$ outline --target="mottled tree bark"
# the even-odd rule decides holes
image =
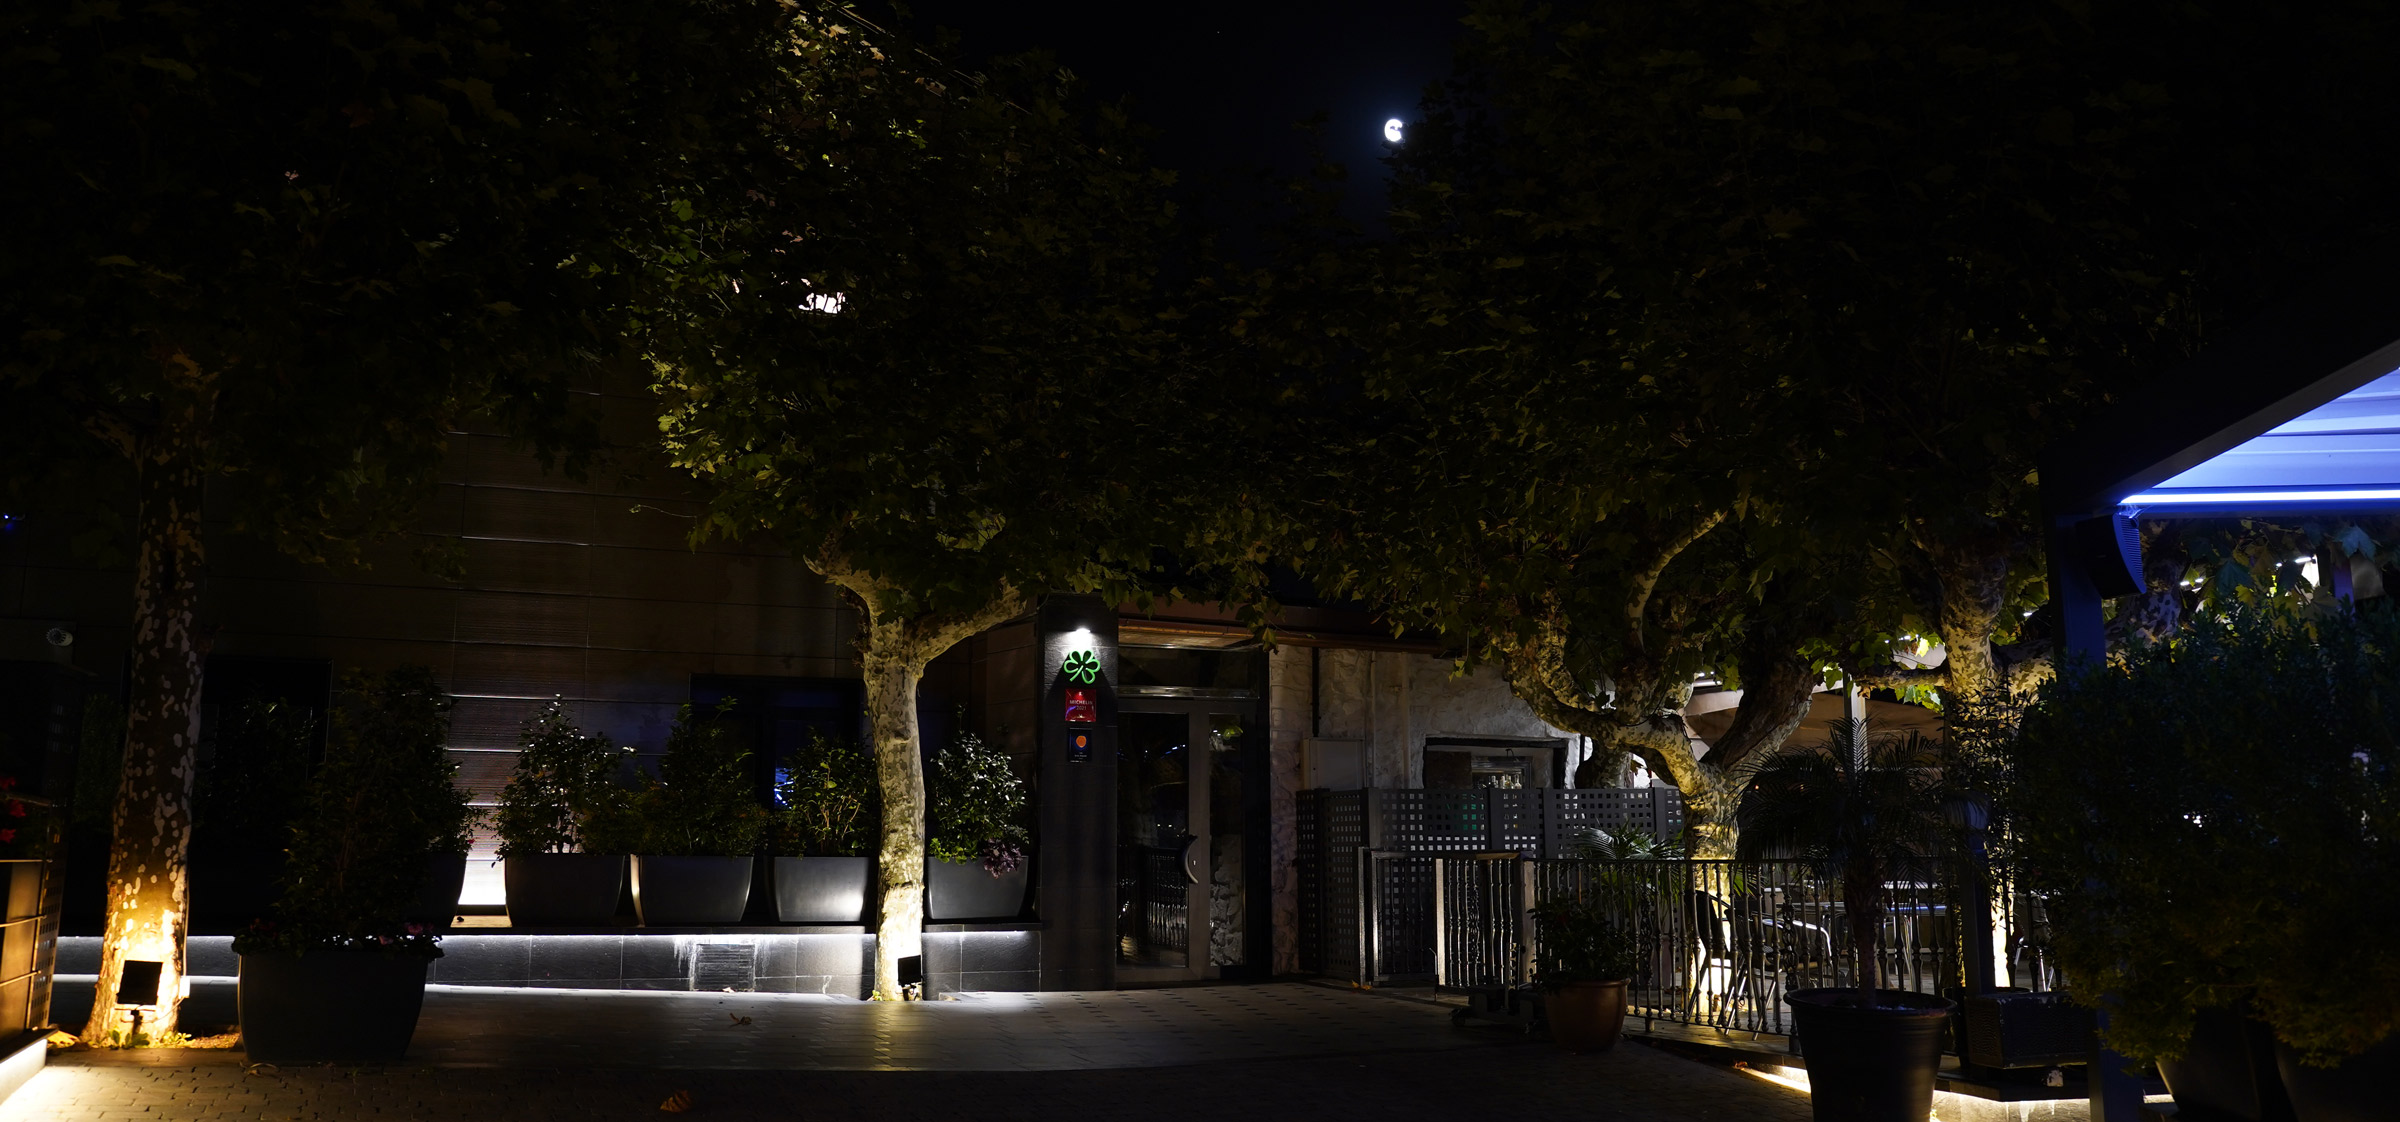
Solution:
[[[927,834],[925,773],[917,706],[918,688],[928,663],[963,640],[1022,614],[1032,606],[1031,598],[1003,584],[982,607],[967,613],[906,613],[891,606],[908,600],[879,578],[856,568],[830,546],[811,561],[811,567],[846,591],[862,616],[859,642],[870,731],[882,804],[877,876],[880,899],[875,947],[873,999],[902,1001],[909,996],[899,978],[901,960],[922,955]]]
[[[152,1039],[176,1029],[185,965],[184,942],[189,916],[188,863],[204,651],[195,622],[205,558],[202,535],[206,436],[214,405],[215,383],[175,356],[155,424],[115,433],[136,464],[138,499],[131,651],[122,771],[112,813],[113,842],[109,862],[107,904],[97,991],[83,1040],[104,1046],[133,1029],[134,1016],[114,1004],[115,991],[126,961],[160,962],[156,1009],[142,1013],[140,1032]]]
[[[1774,750],[1797,728],[1815,688],[1804,663],[1794,673],[1791,655],[1754,659],[1761,682],[1755,714],[1748,692],[1736,722],[1739,736],[1730,734],[1703,759],[1694,750],[1680,711],[1690,700],[1691,682],[1670,680],[1659,672],[1651,652],[1646,619],[1651,598],[1668,564],[1723,521],[1722,514],[1705,518],[1679,537],[1663,544],[1653,563],[1630,582],[1624,614],[1626,656],[1603,691],[1578,680],[1569,666],[1567,624],[1554,604],[1548,605],[1533,634],[1497,654],[1512,691],[1550,725],[1592,737],[1598,760],[1637,755],[1656,773],[1674,783],[1683,798],[1694,858],[1731,859],[1739,836],[1734,814],[1741,787],[1733,766],[1756,752]],[[1762,633],[1762,649],[1774,637]]]

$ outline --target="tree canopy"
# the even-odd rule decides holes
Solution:
[[[457,427],[483,416],[570,465],[591,430],[569,395],[617,345],[626,246],[647,244],[659,185],[718,174],[745,127],[739,103],[777,56],[775,9],[739,3],[449,5],[408,0],[335,5],[133,6],[58,2],[19,4],[0,20],[0,204],[25,219],[0,250],[0,434],[9,441],[7,488],[43,512],[115,504],[133,514],[135,643],[102,975],[110,979],[129,950],[168,963],[161,985],[172,995],[180,969],[191,770],[203,647],[196,617],[211,516],[309,561],[360,561],[366,544],[407,529]],[[88,1038],[113,1038],[120,1011],[99,1001]],[[152,1030],[173,1031],[173,997]]]
[[[923,756],[916,723],[916,685],[927,661],[963,639],[1027,611],[1041,594],[1073,590],[1124,596],[1153,577],[1158,549],[1188,533],[1178,514],[1207,499],[1204,392],[1170,348],[1172,312],[1156,280],[1174,223],[1165,174],[1147,166],[1121,114],[1079,106],[1071,75],[1041,57],[1000,59],[972,76],[841,8],[801,16],[789,79],[770,114],[773,151],[746,184],[696,185],[673,201],[681,236],[659,258],[687,271],[685,284],[654,287],[644,313],[669,459],[714,488],[702,534],[760,535],[784,542],[857,604],[883,819],[876,995],[899,997],[898,963],[918,946],[925,846]]]
[[[1724,767],[1787,736],[1826,679],[1937,686],[1950,704],[2047,672],[2046,644],[2022,619],[2041,602],[2035,456],[2083,415],[2200,345],[2217,319],[2244,315],[2343,227],[2382,220],[2370,205],[2393,181],[2381,156],[2346,161],[2314,151],[2333,139],[2298,112],[2373,67],[2317,78],[2304,100],[2263,80],[2333,42],[2357,11],[2275,27],[2184,9],[2094,11],[2059,5],[1804,4],[1747,0],[1541,5],[1494,0],[1473,6],[1459,77],[1432,90],[1393,165],[1389,239],[1352,241],[1309,231],[1257,287],[1243,328],[1259,361],[1341,418],[1340,433],[1284,495],[1280,548],[1319,581],[1454,638],[1469,661],[1493,661],[1544,719],[1641,756],[1683,788],[1704,828],[1730,829]],[[1677,711],[1701,671],[1746,689],[1734,729],[1697,760]],[[2168,557],[2129,622],[2173,626],[2185,565]],[[1948,661],[1929,672],[1895,664],[1893,653],[1921,636],[1940,640]],[[2359,87],[2341,124],[2381,118],[2389,99]],[[2224,64],[2262,44],[2264,63],[2231,69],[2261,80],[2226,85]],[[2340,206],[2341,220],[2293,203],[2310,188]]]

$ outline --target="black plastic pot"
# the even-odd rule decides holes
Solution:
[[[643,926],[712,926],[738,923],[746,909],[752,885],[753,857],[692,856],[636,856],[632,859],[633,893],[637,914]]]
[[[508,917],[512,926],[604,926],[613,924],[618,900],[624,886],[626,857],[577,853],[511,856],[503,864]]]
[[[453,923],[467,867],[467,855],[463,853],[434,853],[427,856],[427,877],[418,901],[407,917],[411,921],[421,923],[436,931],[448,931]]]
[[[384,952],[319,949],[301,957],[267,952],[240,956],[237,995],[242,1045],[252,1061],[283,1063],[386,1061],[399,1059],[406,1053],[421,1011],[429,957]]]
[[[2400,1071],[2400,1036],[2394,1036],[2330,1069],[2302,1064],[2297,1053],[2279,1041],[2276,1045],[2276,1065],[2297,1122],[2381,1122],[2393,1116],[2392,1092],[2388,1086],[2393,1071]]]
[[[1931,1112],[1933,1091],[1952,1002],[1931,995],[1893,990],[1877,991],[1878,1008],[1858,1008],[1856,988],[1793,990],[1783,998],[1794,1010],[1795,1030],[1806,1063],[1814,1117],[1821,1122],[1926,1122]]]
[[[786,857],[773,858],[771,873],[778,919],[785,923],[828,924],[865,924],[871,895],[872,859],[863,857]]]
[[[956,922],[972,920],[1015,920],[1022,911],[1027,889],[1029,863],[1021,863],[1016,870],[995,878],[977,862],[954,862],[927,859],[927,920],[938,922]]]
[[[2234,1008],[2214,1007],[2198,1011],[2183,1057],[2158,1062],[2159,1073],[2174,1097],[2179,1117],[2212,1122],[2291,1122],[2294,1114],[2276,1066],[2275,1047],[2271,1029]]]

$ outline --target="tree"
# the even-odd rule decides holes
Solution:
[[[1167,361],[1168,325],[1153,279],[1171,220],[1163,174],[1140,164],[1121,116],[1073,110],[1071,77],[1039,57],[997,61],[981,76],[960,76],[905,40],[828,5],[804,16],[787,86],[775,95],[774,157],[755,166],[755,183],[691,191],[675,201],[686,234],[659,259],[702,262],[707,272],[685,286],[657,286],[648,321],[668,457],[716,490],[700,534],[763,535],[787,542],[855,605],[881,813],[875,997],[901,998],[900,960],[920,954],[926,836],[923,752],[917,720],[917,686],[928,662],[965,638],[1022,614],[1053,589],[1122,594],[1150,575],[1154,545],[1173,545],[1195,488],[1152,485],[1172,472],[1197,477],[1209,464],[1187,436],[1207,424],[1183,368]]]
[[[1724,766],[1786,737],[1826,677],[1939,690],[1947,707],[2047,673],[2046,646],[2023,614],[2042,603],[2034,457],[2074,419],[2199,345],[2206,324],[2257,305],[2293,260],[2262,228],[2320,248],[2387,183],[2375,161],[2315,154],[2274,110],[2299,106],[2264,83],[2214,86],[2207,67],[2237,58],[2253,29],[2287,62],[2359,12],[2344,11],[2295,34],[2190,11],[1719,0],[1538,6],[1496,0],[1474,6],[1459,78],[1431,92],[1395,168],[1389,243],[1355,248],[1309,243],[1278,275],[1250,328],[1360,423],[1365,435],[1322,458],[1282,545],[1321,578],[1459,642],[1469,661],[1493,660],[1544,719],[1643,754],[1699,811],[1702,853],[1730,845]],[[1676,711],[1702,669],[1746,688],[1733,731],[1699,757]],[[2270,182],[2268,150],[2308,168],[2346,217],[2287,219],[2271,207],[2309,189]],[[2168,560],[2126,625],[2173,627],[2184,566]],[[1895,663],[1892,650],[1915,634],[1940,638],[1948,661],[1927,672]],[[2194,141],[2230,122],[2240,158]],[[2369,68],[2310,86],[2309,98],[2366,78]],[[2383,118],[2345,103],[2344,127]],[[2253,225],[2228,234],[2213,224],[2236,212]]]
[[[22,495],[62,480],[87,485],[68,505],[122,503],[134,509],[134,640],[100,985],[104,996],[129,958],[162,962],[158,1033],[173,1030],[181,974],[194,748],[205,646],[198,614],[207,514],[310,562],[359,563],[368,544],[406,529],[456,427],[482,415],[531,440],[546,458],[584,446],[587,430],[567,393],[613,345],[603,323],[622,242],[639,240],[648,192],[685,176],[719,174],[705,157],[721,148],[696,112],[773,57],[779,14],[734,4],[461,6],[406,0],[339,5],[117,6],[42,0],[8,12],[0,84],[0,202],[25,221],[0,252],[0,309],[10,339],[0,357],[0,423],[10,441],[9,488]],[[98,1000],[85,1039],[111,1039],[122,1017]]]

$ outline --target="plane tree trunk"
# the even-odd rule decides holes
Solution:
[[[96,995],[82,1039],[97,1045],[133,1041],[135,1013],[114,1004],[115,992],[127,962],[159,962],[156,1007],[141,1011],[138,1033],[150,1040],[176,1030],[185,968],[185,940],[190,909],[188,859],[205,646],[195,626],[204,565],[203,518],[207,434],[214,407],[215,379],[198,375],[185,363],[170,375],[157,420],[137,430],[117,423],[99,426],[135,460],[138,498],[132,634],[122,769],[113,807],[105,923]]]
[[[924,750],[918,716],[918,689],[928,663],[963,640],[1024,613],[1033,605],[1030,598],[1007,585],[998,586],[988,601],[971,612],[906,612],[906,595],[880,578],[855,568],[833,548],[811,562],[812,567],[844,590],[862,615],[859,641],[866,706],[881,803],[877,875],[879,893],[872,997],[877,1000],[907,1000],[916,995],[901,983],[901,962],[915,957],[922,965],[927,831]]]

